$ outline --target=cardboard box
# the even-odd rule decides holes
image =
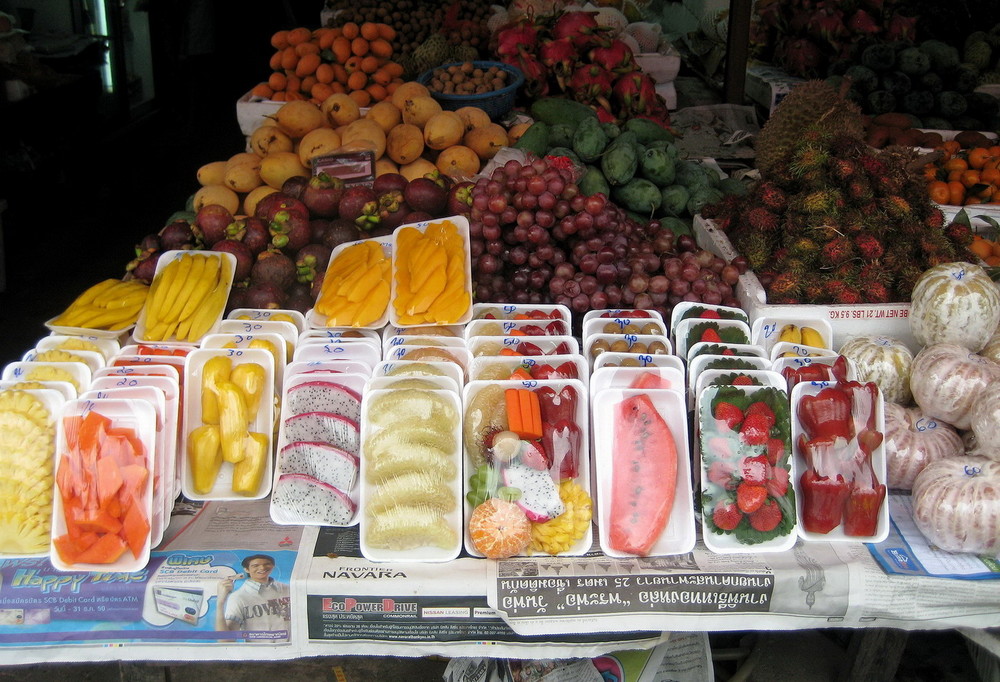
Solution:
[[[656,82],[660,84],[673,82],[679,72],[681,61],[680,55],[674,47],[668,44],[658,52],[640,53],[635,55],[635,60],[642,71],[649,74]]]
[[[748,66],[746,75],[745,88],[746,96],[752,101],[772,111],[783,98],[796,86],[806,81],[804,79],[788,75],[784,70],[779,67],[766,64],[753,64]]]
[[[809,320],[828,320],[833,330],[833,349],[837,350],[850,338],[865,335],[882,335],[897,339],[916,353],[922,348],[913,337],[908,320],[910,308],[910,303],[813,305],[768,304],[765,290],[756,276],[751,270],[741,276],[735,288],[740,305],[749,315],[751,322],[762,317]],[[739,255],[730,242],[727,235],[710,222],[699,215],[694,217],[693,230],[697,241],[700,246],[729,261]]]
[[[249,91],[236,102],[237,120],[241,130],[245,136],[249,136],[259,127],[267,121],[269,117],[274,116],[284,103],[279,101],[263,100],[252,96]]]

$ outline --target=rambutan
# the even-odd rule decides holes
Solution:
[[[874,193],[870,183],[865,178],[858,178],[848,181],[845,188],[847,196],[854,201],[864,203],[871,201],[874,197]]]
[[[856,254],[851,241],[847,236],[838,236],[828,242],[822,247],[820,257],[824,263],[833,266],[841,264],[853,258]]]
[[[753,229],[765,232],[774,232],[778,230],[780,223],[778,216],[763,206],[756,206],[745,213],[745,220],[748,226]]]
[[[762,233],[746,231],[736,234],[733,239],[733,246],[747,259],[749,266],[752,270],[759,271],[765,266],[773,250],[773,245],[771,239]]]
[[[838,190],[831,188],[826,188],[813,191],[802,197],[801,205],[803,210],[809,213],[818,214],[825,214],[834,213],[838,208],[842,208],[844,204],[844,198]]]
[[[798,236],[792,235],[793,239],[788,244],[789,255],[793,257],[800,258],[807,261],[813,259],[819,254],[820,248],[819,244],[813,239],[807,236]]]
[[[946,237],[957,247],[966,248],[973,242],[973,232],[970,226],[957,222],[951,222],[943,231]]]
[[[881,261],[875,260],[863,265],[858,269],[857,276],[857,281],[863,283],[867,286],[870,283],[877,283],[887,287],[892,281],[891,273],[884,266]]]
[[[891,294],[889,288],[885,285],[879,282],[870,282],[865,284],[862,290],[862,295],[864,302],[876,304],[887,303],[891,301]]]
[[[888,167],[879,159],[869,154],[860,155],[858,161],[863,172],[870,178],[876,179],[880,177],[885,177],[888,173]]]
[[[812,144],[807,144],[800,147],[794,151],[789,165],[788,170],[792,177],[797,178],[803,178],[809,174],[822,169],[829,160],[829,155],[826,149]]]
[[[902,197],[895,194],[881,197],[878,201],[881,208],[892,218],[898,220],[908,219],[913,216],[911,205]]]
[[[944,214],[938,207],[932,207],[929,212],[924,221],[929,227],[938,228],[944,227]]]
[[[826,283],[831,302],[837,304],[855,304],[861,302],[861,297],[857,289],[841,279],[831,278]]]
[[[854,239],[854,243],[859,255],[866,260],[874,260],[880,258],[884,253],[884,246],[876,237],[870,234],[859,234]]]
[[[786,193],[773,181],[763,181],[757,187],[757,196],[764,207],[778,214],[782,213],[786,209],[788,202]]]
[[[851,160],[847,158],[833,158],[829,164],[829,169],[832,176],[842,182],[850,180],[858,172],[857,165]]]
[[[863,301],[863,297],[860,291],[854,288],[843,288],[837,295],[833,296],[833,303],[838,304],[858,304]]]
[[[802,299],[808,303],[815,304],[827,303],[830,300],[825,281],[818,273],[808,273],[803,279],[803,292]]]
[[[781,299],[798,298],[802,292],[803,283],[801,274],[796,274],[784,272],[778,274],[772,279],[768,288],[768,294],[769,298]]]

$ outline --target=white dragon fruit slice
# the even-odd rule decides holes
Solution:
[[[547,470],[539,470],[520,464],[514,464],[503,469],[502,474],[505,486],[521,490],[521,496],[513,502],[522,508],[530,521],[538,523],[550,520],[564,513],[565,506],[560,497],[557,485]]]
[[[360,418],[361,402],[361,396],[355,391],[336,382],[315,380],[302,383],[289,389],[286,396],[285,403],[288,415],[295,415],[311,412],[326,412],[341,415],[357,422]]]
[[[323,442],[331,444],[353,455],[357,455],[359,451],[360,439],[358,422],[340,415],[324,412],[308,412],[287,418],[284,422],[284,437],[287,442],[305,441],[310,442]]]
[[[304,474],[285,474],[278,477],[271,494],[271,516],[277,523],[302,525],[309,524],[317,524],[333,526],[347,526],[353,518],[356,510],[356,505],[347,494],[335,487]]]
[[[359,466],[359,460],[357,456],[326,443],[301,441],[288,444],[279,451],[277,465],[279,474],[295,473],[308,475],[345,491],[351,491],[357,478]]]

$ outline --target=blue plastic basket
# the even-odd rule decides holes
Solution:
[[[510,74],[509,83],[504,88],[487,93],[462,95],[441,93],[431,90],[431,94],[441,105],[443,109],[454,111],[465,106],[475,106],[487,112],[492,120],[496,121],[502,118],[513,108],[518,90],[525,80],[521,71],[515,67],[501,62],[489,61],[472,61],[474,67],[486,70],[494,66],[499,67]],[[417,81],[425,86],[429,86],[434,70],[464,63],[465,62],[451,62],[426,71],[418,77]]]

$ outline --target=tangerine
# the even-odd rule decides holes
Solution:
[[[488,558],[498,559],[507,558],[522,553],[531,543],[531,524],[523,510],[515,504],[498,498],[489,498],[474,509],[469,520],[469,532],[474,548]]]

